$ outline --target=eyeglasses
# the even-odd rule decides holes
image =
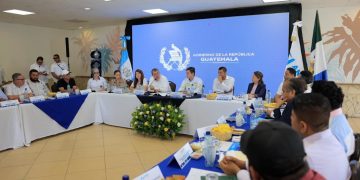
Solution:
[[[22,81],[26,79],[15,79],[17,80],[21,80]]]

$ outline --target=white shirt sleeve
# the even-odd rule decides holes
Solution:
[[[282,91],[283,81],[279,86],[276,94],[278,95],[282,95],[284,93]]]
[[[238,180],[251,180],[249,171],[247,170],[240,170],[236,175]]]
[[[91,89],[91,78],[90,78],[87,83],[87,89]]]
[[[51,72],[52,72],[56,73],[56,69],[55,64],[52,64],[51,67]]]
[[[186,79],[184,79],[181,84],[180,89],[179,87],[178,91],[185,91]]]
[[[199,77],[198,79],[197,86],[194,91],[194,93],[201,94],[202,92],[203,86],[203,82]]]

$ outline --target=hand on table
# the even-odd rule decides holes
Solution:
[[[223,170],[225,174],[230,175],[236,175],[241,169],[245,169],[245,162],[239,160],[233,157],[227,156],[225,156],[223,160],[219,163],[221,169]]]

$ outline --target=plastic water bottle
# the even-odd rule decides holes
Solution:
[[[211,135],[210,132],[211,131],[207,131],[205,134],[204,139],[204,146],[208,146],[211,145],[212,141],[213,140]]]
[[[244,108],[239,108],[238,110],[237,108],[236,114],[236,118],[235,116],[236,122],[236,126],[239,127],[243,125],[244,124],[244,120],[243,115],[244,110],[241,110]]]
[[[270,90],[267,90],[266,97],[266,101],[269,105],[271,102],[271,95]]]
[[[69,83],[67,86],[67,90],[70,94],[71,92],[71,88]]]
[[[216,156],[216,148],[214,143],[213,138],[208,130],[205,135],[203,149],[203,154],[205,158],[205,167],[213,167],[214,165],[215,160]]]

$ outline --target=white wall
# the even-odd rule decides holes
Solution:
[[[61,58],[65,60],[65,37],[70,35],[73,31],[62,30],[47,28],[23,25],[14,24],[6,23],[0,23],[0,67],[4,68],[5,74],[5,79],[10,81],[12,73],[17,72],[23,73],[27,76],[29,70],[29,66],[36,61],[37,56],[43,56],[45,64],[49,64],[53,62],[52,55],[56,53],[60,54]]]

